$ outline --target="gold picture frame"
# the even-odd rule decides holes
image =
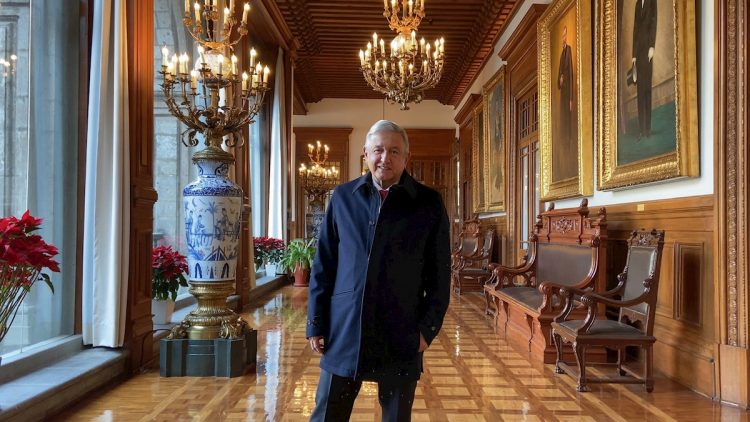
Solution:
[[[615,189],[680,177],[697,177],[700,173],[699,133],[698,128],[695,7],[695,0],[673,0],[669,2],[661,0],[598,0],[597,48],[599,52],[597,66],[598,109],[597,121],[598,147],[597,186],[599,190]]]
[[[592,92],[593,88],[592,67],[592,37],[591,2],[587,0],[558,0],[551,4],[540,18],[537,27],[539,59],[539,71],[538,75],[539,93],[541,169],[540,198],[544,201],[581,196],[593,195],[593,123]]]
[[[506,123],[507,105],[505,90],[505,68],[503,65],[483,87],[483,99],[482,97],[484,128],[484,173],[485,211],[496,212],[505,210],[505,152],[507,148]]]
[[[484,145],[484,135],[483,110],[481,104],[474,109],[473,114],[472,159],[472,191],[473,213],[481,213],[486,211],[484,173],[485,162]]]

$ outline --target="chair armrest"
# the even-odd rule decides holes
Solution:
[[[534,263],[528,263],[524,265],[516,267],[506,267],[496,263],[491,263],[488,267],[492,275],[487,281],[485,285],[491,285],[496,291],[506,287],[511,287],[517,285],[512,282],[512,279],[516,276],[521,276],[524,280],[524,285],[529,286],[531,283],[530,278],[533,272],[532,267]]]
[[[570,286],[562,286],[549,282],[544,282],[540,287],[541,289],[543,284],[547,289],[557,288],[559,289],[558,293],[563,301],[563,307],[560,313],[555,317],[554,322],[560,323],[565,321],[573,307],[573,305],[576,296],[580,298],[580,297],[593,292],[590,290],[586,290],[577,288]]]
[[[557,283],[550,281],[544,281],[539,284],[537,288],[543,296],[543,300],[541,305],[538,309],[540,312],[545,311],[552,311],[552,296],[557,294],[561,296],[561,299],[564,299],[563,304],[563,309],[565,309],[565,305],[567,305],[567,300],[568,296],[575,298],[587,293],[592,293],[593,291],[591,288],[581,289],[570,286]],[[561,292],[565,290],[564,294]]]

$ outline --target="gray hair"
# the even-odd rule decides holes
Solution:
[[[384,131],[388,132],[392,132],[400,134],[404,142],[405,146],[405,152],[409,152],[409,141],[408,136],[405,130],[394,122],[387,120],[379,120],[370,128],[366,136],[365,145],[375,133]]]

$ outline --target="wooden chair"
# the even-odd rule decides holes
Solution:
[[[588,383],[644,383],[647,392],[653,391],[653,345],[656,339],[653,335],[654,318],[657,299],[659,277],[664,238],[664,231],[634,231],[630,237],[626,265],[624,271],[618,275],[618,285],[612,290],[598,294],[569,287],[561,288],[560,295],[565,298],[565,305],[561,313],[552,324],[557,355],[556,372],[568,374],[578,378],[577,391],[588,391]],[[618,358],[616,363],[617,373],[616,377],[593,378],[586,375],[586,349],[593,346],[601,346],[618,351]],[[639,377],[634,370],[625,365],[625,350],[626,346],[637,346],[643,348],[645,355],[645,366],[643,376]],[[597,319],[601,314],[596,310],[604,305],[620,308],[618,320]],[[577,300],[589,310],[584,320],[566,320]],[[577,369],[563,361],[563,343],[572,343],[577,363]]]
[[[464,221],[462,230],[459,234],[456,248],[452,252],[452,261],[451,268],[452,270],[458,267],[461,263],[463,257],[468,257],[477,254],[480,248],[480,235],[481,225],[479,220],[476,215],[472,219]]]
[[[482,237],[481,248],[472,255],[461,256],[457,256],[452,267],[452,283],[454,295],[460,296],[463,289],[482,292],[484,284],[491,276],[491,271],[488,267],[494,250],[495,240],[495,230],[490,228],[485,231]]]

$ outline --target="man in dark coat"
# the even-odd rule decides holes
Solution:
[[[574,107],[574,71],[571,46],[567,42],[567,27],[563,27],[562,34],[562,49],[559,66],[557,82],[557,87],[559,91],[558,131],[555,135],[556,139],[553,143],[553,182],[577,176],[577,165],[570,163],[577,163],[577,128],[576,115]]]
[[[635,72],[635,79],[637,91],[637,103],[639,126],[639,138],[650,136],[651,128],[652,100],[652,76],[654,51],[656,37],[657,17],[657,0],[636,0],[633,32],[632,61]]]
[[[320,362],[321,374],[316,396],[316,406],[310,421],[347,421],[363,380],[377,382],[384,421],[409,421],[417,382],[422,371],[422,353],[437,336],[449,303],[450,255],[449,224],[445,208],[439,193],[415,181],[405,170],[409,157],[409,144],[406,132],[393,122],[382,120],[373,125],[366,137],[364,152],[370,172],[335,189],[321,227],[317,253],[313,264],[309,292],[307,335],[312,349],[323,354]]]

